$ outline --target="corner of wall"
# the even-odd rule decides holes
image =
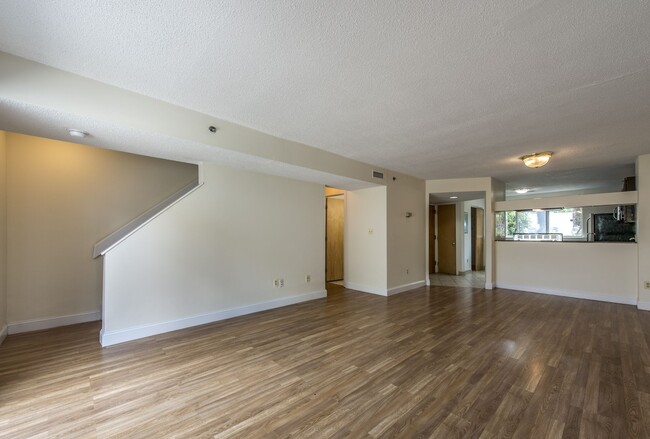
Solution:
[[[198,178],[198,185],[200,185],[204,184],[205,180],[204,174],[205,172],[205,166],[204,162],[199,162],[198,164],[197,162]]]
[[[426,231],[427,208],[422,202],[425,192],[425,181],[417,178],[396,174],[393,179],[389,179],[387,187],[387,290],[389,294],[394,291],[405,291],[423,283],[426,277],[426,240],[422,239]]]
[[[102,345],[107,345],[296,303],[325,297],[325,217],[322,186],[318,184],[208,164],[206,164],[204,186],[147,224],[104,257]],[[283,279],[282,286],[274,286],[274,279]]]
[[[345,250],[344,267],[346,285],[353,289],[385,295],[388,278],[387,270],[388,266],[387,257],[388,248],[387,193],[387,186],[377,186],[347,192],[344,234],[344,246]]]
[[[7,269],[7,216],[6,157],[6,133],[0,130],[0,344],[7,335],[7,281],[6,277]]]
[[[505,201],[505,183],[501,181],[491,177],[492,198],[491,202],[501,201]]]

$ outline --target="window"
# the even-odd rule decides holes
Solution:
[[[561,234],[565,238],[584,238],[582,208],[564,208],[560,209],[515,211],[509,211],[497,212],[496,217],[496,239],[504,239],[513,238],[515,234]]]

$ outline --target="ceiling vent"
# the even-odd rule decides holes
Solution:
[[[384,179],[384,175],[383,172],[378,172],[380,171],[373,170],[372,173],[373,178],[382,179],[382,180]]]

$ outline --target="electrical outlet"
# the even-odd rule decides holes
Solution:
[[[644,288],[646,289],[650,289],[650,281],[644,281]]]
[[[282,286],[280,284],[280,279],[274,279],[273,281],[273,285],[274,287],[278,287]]]
[[[306,278],[305,279],[308,284],[311,280],[311,276],[310,275],[306,275]]]
[[[280,279],[279,280],[279,287],[284,287],[284,279],[282,278]]]

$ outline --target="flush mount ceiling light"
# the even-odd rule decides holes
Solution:
[[[547,164],[553,154],[551,151],[545,151],[547,152],[534,153],[529,155],[525,155],[519,158],[521,159],[527,167],[534,168],[538,168]]]
[[[531,190],[528,188],[518,188],[520,189],[515,189],[515,192],[519,194],[525,194]]]
[[[448,198],[452,199],[456,199],[459,197],[457,196],[451,196]]]
[[[69,135],[73,137],[84,138],[88,136],[90,134],[86,132],[81,130],[75,129],[68,129]]]

